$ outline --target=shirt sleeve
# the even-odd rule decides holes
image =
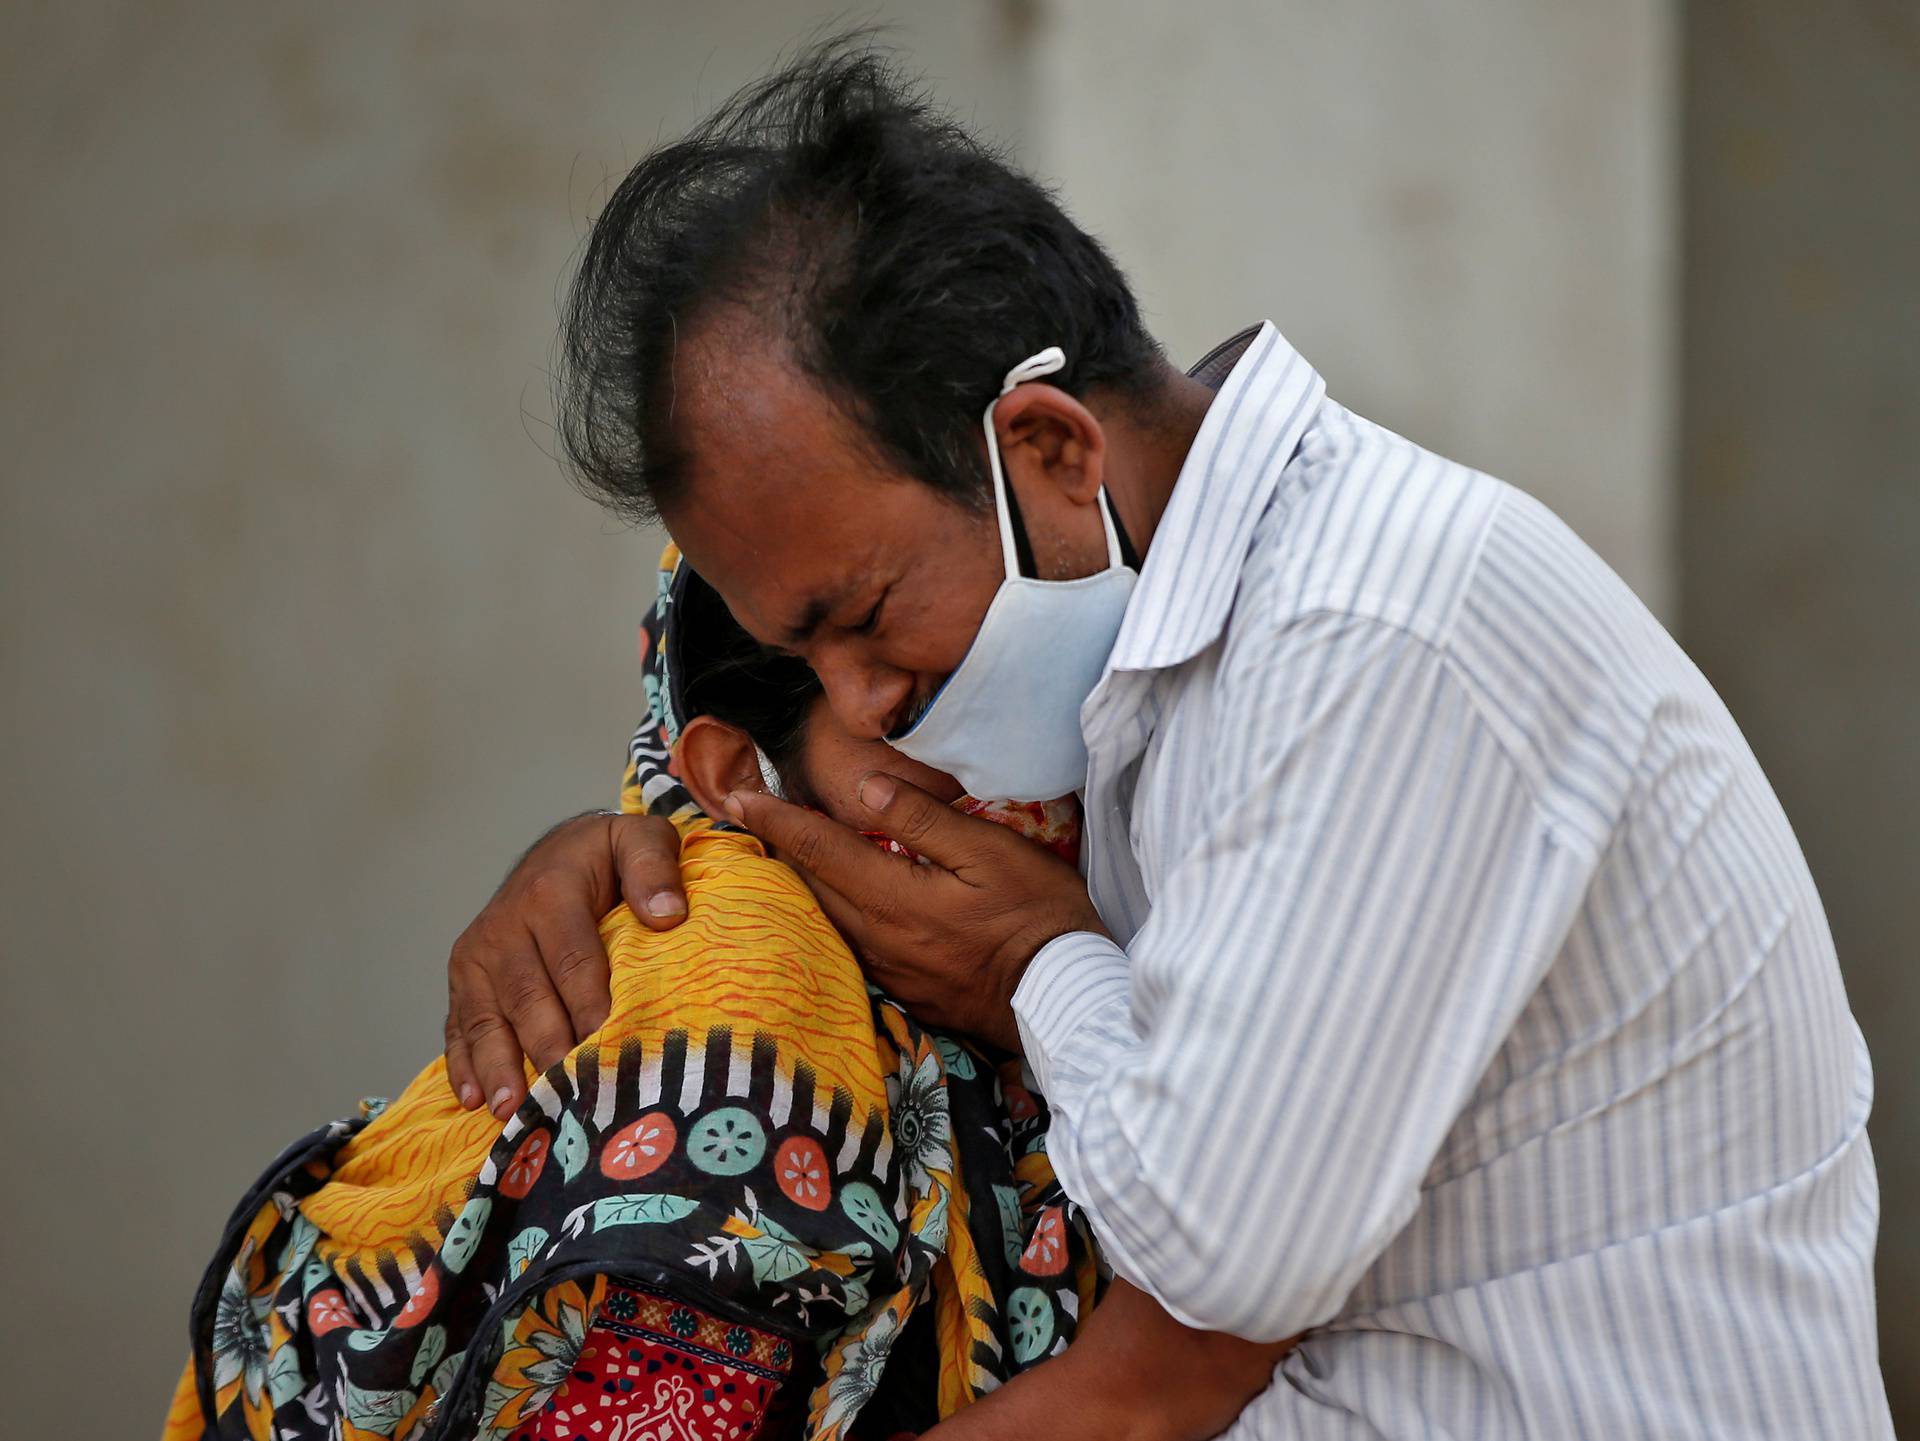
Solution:
[[[1187,1324],[1270,1342],[1327,1321],[1415,1210],[1423,1176],[1568,929],[1579,887],[1524,783],[1442,651],[1393,625],[1329,613],[1299,620],[1259,638],[1261,654],[1216,678],[1208,726],[1182,741],[1182,782],[1148,788],[1178,796],[1180,813],[1150,822],[1173,841],[1172,860],[1150,876],[1151,914],[1126,949],[1085,932],[1056,939],[1033,959],[1014,1000],[1028,1055],[1054,1114],[1047,1147],[1064,1188],[1085,1207],[1113,1265]]]

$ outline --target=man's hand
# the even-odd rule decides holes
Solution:
[[[878,829],[934,863],[925,867],[881,850],[843,824],[755,792],[735,792],[725,803],[731,816],[773,847],[806,878],[830,918],[861,954],[873,979],[922,1021],[970,1033],[1008,1050],[1020,1049],[1011,999],[1027,964],[1042,946],[1063,933],[1104,930],[1077,871],[1001,825],[962,814],[898,778],[876,772],[863,779],[858,799]]]
[[[680,878],[678,833],[665,818],[595,812],[569,819],[550,830],[526,853],[454,946],[449,961],[449,1005],[445,1031],[448,1083],[467,1110],[485,1104],[504,1121],[526,1095],[522,1053],[543,1071],[605,1021],[610,1005],[610,971],[597,923],[624,898],[643,925],[666,931],[684,920],[687,908]]]

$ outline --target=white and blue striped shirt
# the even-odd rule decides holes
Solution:
[[[1190,1324],[1266,1340],[1308,1331],[1232,1437],[1887,1437],[1892,1433],[1877,1362],[1872,1268],[1878,1191],[1865,1129],[1872,1081],[1815,888],[1785,816],[1740,732],[1709,684],[1622,582],[1544,507],[1504,484],[1428,453],[1327,401],[1320,378],[1269,324],[1218,362],[1230,366],[1158,527],[1106,676],[1085,707],[1089,889],[1116,941],[1082,933],[1055,940],[1033,960],[1015,1000],[1030,1059],[1054,1111],[1049,1149],[1064,1185],[1087,1210],[1115,1266]]]

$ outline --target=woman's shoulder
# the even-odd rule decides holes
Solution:
[[[701,820],[682,825],[682,878],[689,904],[687,919],[669,931],[648,930],[623,904],[602,921],[602,936],[610,948],[651,956],[710,951],[715,946],[752,945],[774,927],[789,950],[808,959],[834,960],[846,955],[845,945],[796,871],[768,856],[762,843],[752,836]]]
[[[690,911],[681,925],[660,933],[644,927],[624,904],[608,916],[600,929],[611,963],[613,1008],[598,1037],[603,1048],[637,1040],[646,1048],[676,1029],[695,1037],[722,1028],[738,1036],[767,1036],[789,1060],[804,1060],[869,1104],[879,1104],[872,1003],[856,960],[795,871],[767,856],[759,842],[743,834],[709,828],[688,833],[681,858]]]

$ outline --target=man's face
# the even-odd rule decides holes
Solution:
[[[816,670],[838,720],[852,736],[879,739],[905,728],[964,657],[1003,576],[995,519],[950,502],[926,485],[887,469],[871,452],[858,428],[764,339],[721,341],[717,327],[703,327],[683,345],[676,371],[675,426],[691,462],[685,495],[662,517],[691,565],[719,592],[742,627],[764,644],[800,655]]]

